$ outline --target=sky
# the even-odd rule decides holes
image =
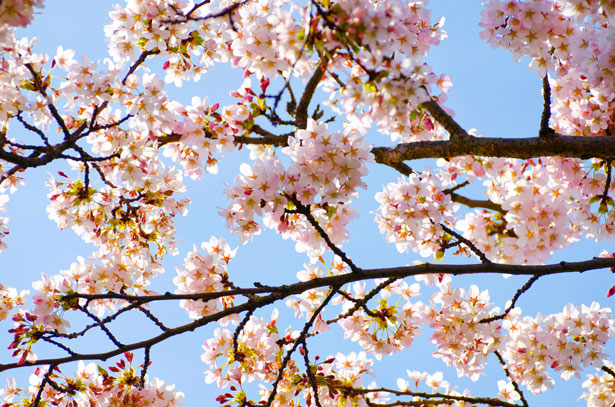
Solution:
[[[433,21],[444,15],[448,38],[425,59],[436,73],[450,74],[453,84],[446,106],[454,110],[456,120],[464,127],[492,137],[532,137],[537,134],[542,103],[541,81],[536,74],[526,68],[528,61],[514,63],[510,54],[502,50],[494,50],[478,38],[480,1],[431,0]],[[246,154],[234,154],[221,162],[219,174],[197,182],[185,180],[192,203],[187,217],[176,219],[179,239],[179,256],[165,260],[166,273],[154,287],[160,291],[173,290],[169,284],[187,252],[212,236],[222,236],[239,250],[230,267],[231,274],[241,286],[249,286],[255,279],[264,284],[291,283],[308,258],[295,252],[293,243],[266,230],[243,247],[224,227],[224,220],[217,215],[218,208],[228,206],[222,190],[235,178],[240,163],[247,160]],[[26,182],[7,204],[11,233],[7,241],[8,249],[0,254],[1,283],[26,290],[43,273],[50,275],[67,268],[79,256],[88,257],[95,249],[83,242],[70,230],[60,231],[46,215],[47,191],[44,182],[63,165],[53,166],[26,171]],[[78,55],[87,55],[90,60],[102,59],[106,52],[103,29],[113,2],[102,1],[64,0],[48,2],[29,28],[20,31],[23,35],[40,37],[36,49],[53,55],[58,45],[76,50]],[[152,351],[150,375],[175,384],[184,394],[187,407],[216,405],[217,388],[204,384],[205,365],[200,360],[201,346],[212,330],[205,328],[156,346]],[[400,175],[391,169],[373,164],[366,182],[371,187],[362,193],[359,202],[361,217],[350,226],[350,241],[343,247],[355,263],[364,268],[410,264],[420,258],[414,254],[399,254],[393,245],[386,244],[373,220],[373,212],[378,206],[373,196],[384,184],[395,181]],[[587,304],[597,300],[604,306],[612,307],[612,299],[605,298],[605,292],[615,281],[607,271],[543,278],[518,302],[527,314],[559,312],[566,303]],[[425,333],[413,348],[383,360],[375,370],[383,382],[395,388],[395,377],[405,377],[406,370],[444,371],[449,381],[471,389],[475,395],[496,395],[496,381],[504,378],[495,360],[486,372],[489,376],[476,383],[457,379],[455,371],[428,355],[435,349],[426,342],[429,334]],[[211,102],[229,103],[228,91],[239,85],[238,74],[226,66],[221,66],[204,76],[202,81],[179,88],[168,87],[172,97],[188,102],[192,96],[208,96]],[[501,276],[458,277],[454,285],[465,288],[474,283],[490,291],[492,302],[503,305],[526,280],[514,278],[504,280]],[[525,391],[531,405],[585,405],[575,399],[581,394],[581,381],[572,380],[550,392],[535,397]],[[599,254],[603,248],[615,252],[615,245],[608,242],[583,241],[554,255],[551,261],[586,259]],[[338,343],[330,337],[328,341],[318,340],[311,353],[324,356],[340,351],[361,350],[351,342],[341,350],[332,345]],[[138,333],[131,329],[138,322],[128,319],[116,328],[128,339],[151,332],[141,326]],[[171,321],[186,321],[185,313],[178,306],[159,310]],[[97,339],[79,344],[85,348],[98,349],[103,346]],[[25,384],[28,371],[9,372]],[[10,338],[3,324],[0,341],[8,345]],[[8,352],[0,352],[0,363],[9,361]],[[258,315],[268,317],[272,309],[266,309]],[[281,321],[291,321],[292,311],[288,313]],[[4,383],[7,373],[0,375],[0,383]],[[611,343],[608,354],[613,355],[615,349]]]

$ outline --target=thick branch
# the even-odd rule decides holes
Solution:
[[[307,127],[308,111],[309,104],[318,85],[322,79],[326,70],[326,60],[320,63],[314,72],[307,84],[303,94],[297,106],[295,113],[295,124],[298,129],[304,129]]]
[[[492,263],[486,263],[455,265],[425,263],[417,265],[393,267],[387,268],[361,269],[357,272],[313,279],[303,282],[298,282],[291,285],[273,286],[260,285],[254,288],[240,288],[219,292],[192,294],[175,294],[167,293],[162,295],[142,296],[135,296],[116,293],[96,294],[84,294],[78,293],[66,295],[64,299],[83,298],[88,300],[109,299],[117,299],[142,303],[165,300],[200,299],[204,301],[224,297],[250,294],[254,295],[264,293],[278,293],[283,292],[289,295],[298,294],[311,289],[329,286],[342,285],[358,281],[382,278],[401,278],[429,274],[449,274],[454,275],[483,274],[500,274],[542,276],[566,273],[581,272],[615,267],[615,258],[602,258],[596,257],[592,259],[578,262],[564,262],[542,265],[519,265]],[[234,313],[246,310],[247,309],[234,309]],[[269,298],[264,296],[260,299]]]
[[[448,131],[451,140],[458,141],[471,137],[436,101],[432,99],[421,104],[420,107],[424,109]]]
[[[400,144],[394,147],[377,147],[372,150],[377,162],[394,167],[401,161],[431,158],[450,158],[471,155],[491,157],[503,157],[523,159],[538,157],[552,156],[578,158],[582,159],[599,158],[610,159],[615,158],[615,138],[606,136],[590,137],[567,136],[554,133],[549,137],[515,138],[480,138],[471,136],[465,139],[453,142],[449,140],[435,141],[421,141]]]
[[[582,272],[590,270],[615,267],[615,258],[592,258],[594,259],[578,262],[566,262],[544,265],[514,265],[490,263],[459,265],[444,265],[425,263],[420,265],[373,269],[358,270],[351,273],[314,279],[289,285],[283,285],[276,287],[263,287],[242,290],[253,292],[260,290],[273,292],[271,294],[253,298],[245,303],[225,309],[187,324],[170,329],[150,339],[125,345],[111,351],[92,354],[77,354],[66,357],[50,359],[42,359],[32,363],[27,362],[22,365],[15,363],[0,365],[0,372],[25,366],[57,364],[57,365],[80,360],[106,360],[128,351],[150,347],[177,335],[194,330],[211,322],[217,321],[224,317],[264,307],[284,298],[316,288],[328,286],[339,287],[345,284],[357,281],[384,278],[402,278],[410,276],[429,274],[450,274],[454,275],[486,273],[499,274],[526,275],[539,276],[575,272]],[[111,293],[94,295],[82,294],[77,294],[73,296],[87,299],[116,298],[147,302],[146,297],[135,297]],[[227,296],[231,291],[219,293],[209,293],[211,298]],[[172,295],[157,296],[160,299],[170,299]],[[202,293],[199,297],[205,297]]]
[[[516,404],[507,402],[499,399],[484,397],[474,397],[457,395],[453,395],[442,393],[434,393],[418,392],[407,390],[397,390],[385,388],[376,388],[372,389],[362,388],[343,387],[342,389],[351,394],[367,394],[384,392],[398,396],[410,396],[423,398],[423,404],[416,404],[419,405],[430,405],[442,400],[450,400],[463,401],[471,403],[486,404],[493,406],[514,407],[520,407]],[[442,399],[440,400],[432,400],[434,399]]]

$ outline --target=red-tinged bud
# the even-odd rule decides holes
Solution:
[[[427,131],[432,131],[434,129],[434,125],[433,124],[429,118],[426,118],[423,122],[424,126]]]
[[[130,363],[132,363],[133,358],[133,354],[130,352],[125,352],[124,355],[129,362]]]
[[[163,65],[162,69],[164,70],[168,69],[168,68],[170,65],[170,61],[166,61]]]
[[[231,391],[236,391],[236,387],[233,385],[231,385],[230,388]]]
[[[270,83],[270,79],[268,78],[264,79],[262,79],[260,85],[262,91],[264,94],[266,90]]]
[[[556,361],[554,361],[551,365],[550,367],[554,369],[560,364]]]
[[[526,348],[519,348],[518,351],[519,353],[524,354],[528,351],[527,350]]]
[[[613,296],[615,293],[615,285],[611,287],[608,291],[606,296],[608,297],[606,298]]]
[[[64,172],[60,171],[58,171],[58,174],[63,177],[68,178],[69,178]]]
[[[27,355],[27,351],[24,351],[22,355],[17,363],[17,365],[23,365],[25,363]]]
[[[216,103],[210,107],[209,110],[209,114],[211,114],[218,109],[220,105],[219,103]]]
[[[55,68],[54,67],[56,64],[56,59],[54,58],[51,63],[51,68]]]

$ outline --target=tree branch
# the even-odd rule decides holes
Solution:
[[[309,104],[319,83],[322,79],[326,71],[327,64],[327,60],[322,60],[309,80],[301,97],[295,111],[295,124],[298,129],[305,129],[307,125],[308,111]]]
[[[615,158],[615,138],[607,136],[588,137],[570,136],[554,133],[548,137],[516,138],[487,138],[470,136],[460,141],[454,142],[450,140],[430,141],[420,141],[400,144],[394,147],[377,147],[372,150],[377,162],[394,167],[401,161],[430,158],[450,158],[471,155],[490,157],[502,157],[524,159],[549,156],[567,157],[583,159],[597,158],[610,159]]]
[[[451,395],[442,393],[434,393],[418,392],[407,390],[395,390],[381,387],[372,389],[363,388],[341,387],[349,394],[366,394],[382,392],[393,394],[397,396],[405,396],[420,397],[424,399],[421,404],[414,404],[421,406],[435,404],[442,404],[441,400],[447,400],[463,401],[471,403],[487,404],[492,406],[513,407],[520,407],[516,404],[507,402],[499,399],[484,397],[475,397]],[[382,406],[379,404],[373,404],[376,406]],[[433,399],[442,399],[440,400],[432,400]]]

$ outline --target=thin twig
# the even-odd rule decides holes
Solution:
[[[277,377],[272,386],[272,390],[268,398],[266,405],[271,406],[277,393],[278,384],[279,384],[283,376],[284,371],[290,360],[294,352],[302,341],[305,341],[305,337],[324,307],[330,302],[339,286],[331,287],[330,292],[319,306],[313,313],[309,321],[304,326],[301,332],[290,350],[286,354],[278,371]]]
[[[318,386],[314,374],[311,369],[311,365],[309,360],[308,349],[305,336],[302,341],[303,347],[303,358],[306,369],[306,373],[312,389],[314,396],[314,400],[317,407],[322,407],[319,397],[318,392]]]
[[[453,236],[458,239],[461,243],[465,244],[483,263],[491,263],[491,262],[482,251],[479,250],[472,242],[461,235],[455,231],[449,228],[441,222],[440,225],[445,232]]]
[[[506,366],[506,363],[501,355],[498,351],[493,352],[496,356],[499,362],[502,366],[505,373],[507,377],[511,382],[513,386],[513,387],[520,397],[523,407],[529,407],[529,405],[527,401],[524,396],[524,395],[517,382],[513,378],[510,372]]]
[[[528,280],[522,287],[517,290],[510,303],[503,313],[491,317],[485,318],[479,321],[479,323],[488,323],[497,320],[504,319],[508,314],[516,305],[517,301],[523,293],[527,292],[534,282],[538,280],[542,276],[538,275],[535,275]]]
[[[144,360],[143,367],[141,371],[139,384],[139,388],[142,389],[145,387],[145,380],[148,368],[150,364],[150,356],[151,346],[149,347],[145,347],[144,350]]]
[[[289,199],[296,207],[298,212],[304,215],[308,220],[311,225],[316,229],[318,233],[325,241],[328,247],[346,263],[350,267],[352,271],[357,273],[361,272],[361,269],[355,265],[352,261],[343,251],[333,244],[329,237],[322,227],[320,226],[318,222],[311,213],[309,206],[303,205],[293,194],[293,196],[286,194],[287,199]]]

